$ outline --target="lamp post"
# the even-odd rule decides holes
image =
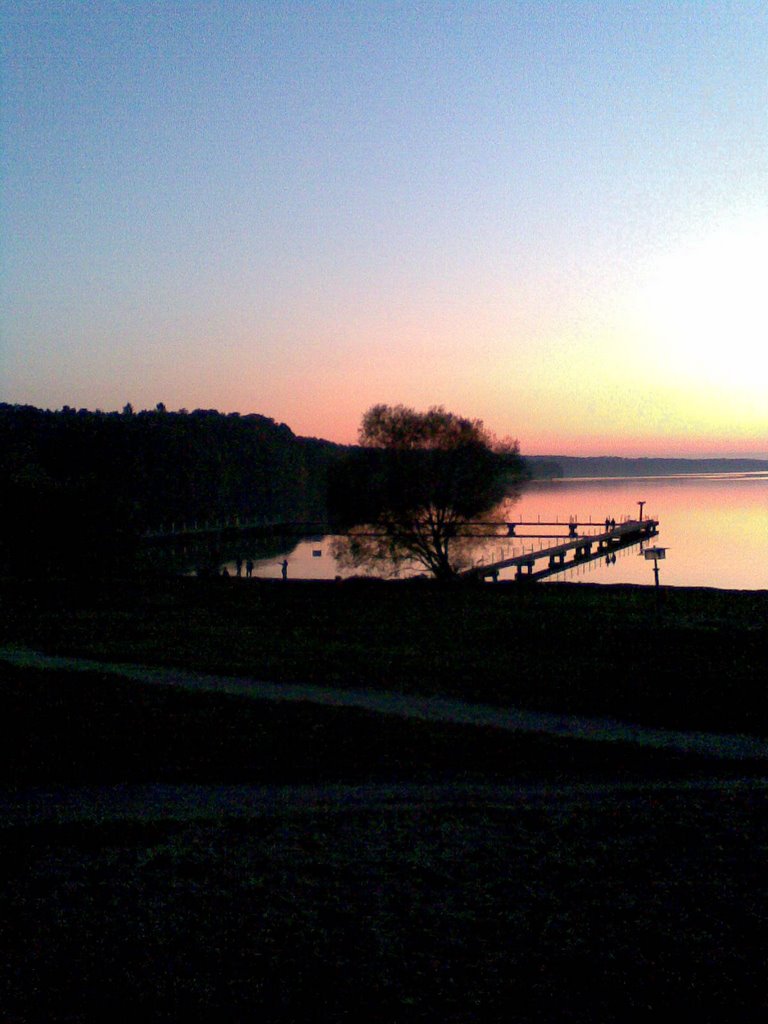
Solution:
[[[639,506],[639,521],[642,522],[643,520],[643,507],[646,502],[645,500],[641,501],[636,502]]]

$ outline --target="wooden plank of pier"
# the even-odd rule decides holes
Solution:
[[[558,544],[472,568],[461,574],[466,577],[484,578],[497,575],[501,570],[516,567],[519,576],[538,578],[572,567],[591,557],[596,557],[631,541],[638,541],[656,535],[659,521],[651,519],[628,520],[609,529],[575,538],[570,537]],[[548,559],[548,568],[534,574],[535,562]],[[566,555],[573,550],[574,556],[570,561],[566,561]],[[596,544],[599,551],[595,554],[591,550]]]
[[[252,531],[281,533],[285,534],[342,535],[352,531],[321,521],[296,521],[283,518],[270,519],[265,517],[234,516],[228,519],[172,523],[168,526],[149,529],[144,532],[143,538],[147,540],[177,539],[185,537]],[[519,520],[470,521],[462,525],[461,535],[467,537],[510,538],[541,538],[554,539],[562,535],[557,533],[536,533],[516,534],[517,528],[568,528],[568,538],[576,537],[579,529],[600,527],[600,522],[556,519],[552,520]],[[386,536],[386,530],[370,529],[362,533],[354,531],[362,536]],[[502,533],[471,532],[473,527],[485,530],[493,527]]]

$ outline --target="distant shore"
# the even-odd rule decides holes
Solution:
[[[768,472],[768,455],[760,457],[706,458],[673,458],[641,457],[532,455],[525,458],[534,479],[560,478],[565,479],[664,477],[677,475]]]

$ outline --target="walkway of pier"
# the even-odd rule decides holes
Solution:
[[[601,557],[615,550],[653,537],[658,531],[658,520],[651,519],[635,520],[631,519],[593,534],[573,537],[573,527],[569,537],[554,545],[475,567],[461,574],[468,578],[481,578],[496,577],[502,569],[516,568],[516,578],[541,579],[593,559]],[[546,562],[546,567],[536,570],[536,562]],[[572,558],[566,557],[572,553]]]
[[[207,521],[175,522],[144,531],[143,539],[156,541],[208,535],[229,534],[242,531],[258,531],[268,533],[324,532],[325,524],[314,522],[297,522],[280,517],[256,516],[235,516]]]
[[[145,531],[142,537],[146,540],[181,539],[198,535],[229,534],[248,531],[286,535],[342,535],[353,531],[348,528],[322,521],[299,521],[280,518],[234,516],[226,519],[188,523],[173,523]],[[556,539],[562,537],[561,533],[539,533],[542,528],[568,530],[568,539],[577,538],[580,530],[598,528],[601,524],[591,520],[579,521],[575,518],[566,520],[539,520],[515,520],[471,521],[462,525],[461,532],[462,537],[527,539],[531,538],[543,538]],[[357,536],[384,536],[386,531],[373,529],[361,534],[359,527],[353,530]],[[521,534],[516,533],[520,527],[527,531]],[[493,527],[497,532],[489,532]],[[537,532],[529,532],[532,527]]]

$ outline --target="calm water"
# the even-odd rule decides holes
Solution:
[[[508,510],[508,520],[560,521],[566,525],[571,517],[600,524],[609,516],[617,521],[638,516],[638,501],[645,500],[644,515],[660,520],[659,533],[653,544],[667,548],[666,560],[659,563],[661,584],[687,586],[708,586],[729,589],[768,589],[768,471],[757,474],[617,479],[590,479],[532,483]],[[631,548],[619,553],[612,566],[598,560],[552,577],[550,581],[653,584],[652,564]],[[327,578],[350,573],[339,570],[330,553],[330,538],[301,542],[288,556],[290,577]],[[516,541],[494,540],[482,552],[484,561],[493,561],[557,543],[551,540],[520,536]],[[276,560],[256,563],[255,576],[280,576],[280,566]],[[512,578],[515,570],[506,570],[500,578]],[[519,528],[520,535],[537,531]]]

